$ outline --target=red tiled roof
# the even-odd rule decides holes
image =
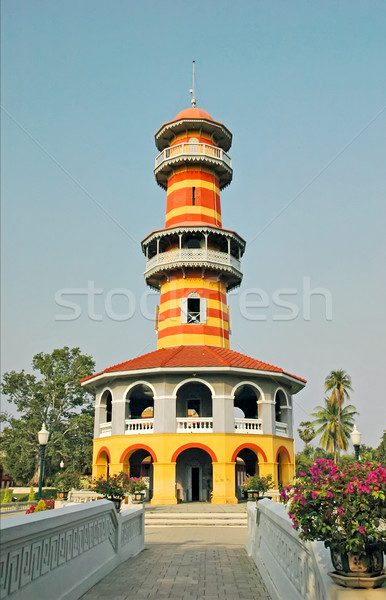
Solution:
[[[190,107],[188,108],[183,110],[178,113],[174,120],[178,120],[187,118],[194,119],[204,119],[212,121],[214,121],[214,120],[209,114],[209,113],[204,110],[200,108],[194,107]]]
[[[108,368],[98,373],[83,379],[82,381],[87,381],[99,375],[117,372],[158,368],[199,367],[228,367],[243,368],[285,374],[305,383],[306,380],[284,371],[280,368],[249,357],[240,353],[225,348],[203,345],[183,345],[176,347],[163,348]]]

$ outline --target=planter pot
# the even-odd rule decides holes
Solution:
[[[247,490],[248,499],[252,499],[257,500],[261,499],[262,497],[259,496],[259,492],[256,490]]]
[[[57,494],[57,499],[60,500],[66,501],[68,498],[68,491],[58,491]]]
[[[332,562],[335,569],[335,573],[329,573],[332,579],[337,583],[346,587],[352,587],[367,588],[380,587],[386,579],[386,575],[383,571],[384,558],[383,557],[383,542],[369,544],[367,548],[366,556],[348,553],[341,553],[338,551],[330,549]]]
[[[145,495],[145,493],[141,491],[137,492],[134,492],[133,497],[133,501],[137,503],[142,503],[144,499]]]
[[[123,498],[108,498],[108,500],[112,501],[114,504],[117,512],[119,512],[121,507],[122,499]]]

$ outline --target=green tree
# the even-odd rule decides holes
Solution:
[[[317,427],[316,435],[321,434],[320,443],[322,447],[328,452],[333,452],[335,461],[337,460],[338,448],[348,450],[350,435],[354,425],[354,415],[358,414],[354,405],[349,405],[340,409],[337,400],[331,402],[330,398],[325,398],[325,406],[317,406],[311,416],[315,417],[312,424]]]
[[[79,348],[56,349],[50,354],[40,353],[34,356],[32,362],[34,374],[12,371],[4,374],[0,390],[8,397],[8,401],[17,408],[18,416],[2,413],[2,421],[6,423],[2,436],[3,465],[8,474],[22,484],[37,484],[39,466],[37,434],[44,421],[51,435],[46,449],[45,476],[49,481],[58,470],[61,459],[71,464],[72,469],[82,472],[91,465],[92,431],[93,418],[92,395],[80,386],[80,379],[93,373],[95,364],[91,356],[82,354]]]
[[[342,369],[331,371],[325,379],[325,391],[331,393],[330,400],[332,405],[336,402],[338,407],[337,424],[337,440],[341,437],[340,431],[341,425],[341,410],[345,400],[350,398],[349,392],[353,391],[351,377]],[[341,445],[337,443],[337,455],[339,460]],[[335,461],[336,463],[336,456]]]

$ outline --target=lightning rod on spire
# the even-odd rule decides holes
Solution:
[[[190,93],[192,97],[191,99],[191,103],[193,108],[196,106],[195,87],[195,60],[192,61],[193,65],[193,82],[192,89],[189,90]]]

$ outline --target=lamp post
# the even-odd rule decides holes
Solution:
[[[354,447],[356,460],[359,460],[359,453],[361,438],[361,434],[358,430],[356,426],[357,425],[354,425],[354,429],[351,433],[350,435],[352,443]]]
[[[43,423],[42,428],[38,433],[38,439],[40,450],[40,464],[39,483],[38,496],[38,500],[40,500],[42,496],[42,484],[43,480],[44,460],[46,446],[49,438],[50,433],[46,429],[45,423]]]

